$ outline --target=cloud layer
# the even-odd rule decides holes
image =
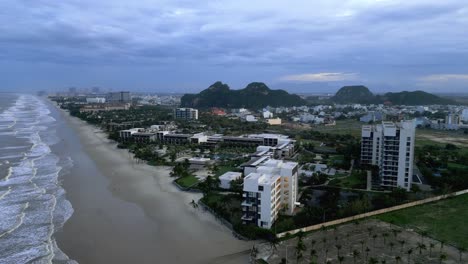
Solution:
[[[264,81],[275,87],[286,88],[302,83],[300,91],[330,90],[329,86],[306,85],[307,82],[362,82],[374,89],[412,89],[427,85],[428,89],[436,89],[440,79],[422,79],[426,76],[454,76],[468,72],[468,33],[468,4],[465,0],[452,1],[419,0],[409,1],[396,0],[300,1],[229,1],[145,0],[135,1],[113,0],[73,0],[63,1],[41,0],[0,1],[0,68],[5,89],[27,88],[36,89],[99,85],[119,89],[199,90],[217,80],[223,80],[238,88],[251,81]],[[443,84],[450,84],[453,78],[446,78]]]

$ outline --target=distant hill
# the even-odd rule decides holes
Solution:
[[[422,91],[405,91],[392,93],[392,91],[383,95],[375,95],[365,86],[360,85],[358,86],[343,86],[330,100],[333,102],[343,104],[351,103],[368,104],[377,104],[387,102],[389,102],[395,105],[419,105],[442,104],[456,104],[455,101],[437,96],[433,94]]]
[[[354,103],[369,104],[374,103],[376,102],[376,98],[373,94],[367,87],[360,85],[356,86],[345,86],[340,89],[331,99],[333,102],[340,103]]]
[[[456,104],[456,102],[452,100],[440,97],[433,94],[422,91],[415,91],[411,92],[405,91],[394,93],[387,93],[380,97],[380,101],[388,101],[395,105],[420,105],[441,104]]]
[[[297,95],[289,93],[283,90],[271,90],[266,84],[259,82],[254,82],[247,85],[244,89],[236,90],[231,90],[228,85],[218,81],[198,94],[185,94],[181,99],[181,105],[184,107],[196,107],[200,108],[215,107],[238,108],[261,108],[267,106],[277,107],[278,106],[296,106],[305,105],[306,101]]]

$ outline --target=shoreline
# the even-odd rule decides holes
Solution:
[[[56,234],[58,246],[71,258],[81,263],[215,263],[247,263],[251,243],[236,239],[228,228],[218,221],[210,213],[195,209],[189,205],[190,201],[200,199],[200,194],[180,191],[172,182],[169,167],[155,166],[134,162],[131,154],[125,149],[118,149],[115,142],[109,140],[104,132],[80,119],[71,116],[65,111],[51,104],[56,110],[57,114],[75,135],[67,135],[66,128],[59,132],[63,142],[59,145],[66,145],[72,153],[79,149],[72,158],[74,164],[69,174],[63,177],[63,186],[75,211],[62,230]]]

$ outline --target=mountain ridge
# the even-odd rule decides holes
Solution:
[[[238,108],[262,108],[268,106],[276,107],[279,106],[298,106],[305,105],[306,101],[296,94],[291,94],[284,90],[272,90],[265,84],[261,82],[253,82],[248,84],[245,88],[238,90],[231,90],[227,84],[217,81],[206,89],[197,94],[184,94],[181,99],[181,106],[186,107],[195,107],[204,108],[215,107]]]

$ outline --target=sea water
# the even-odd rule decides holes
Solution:
[[[56,121],[50,114],[49,106],[45,99],[30,95],[0,94],[0,263],[75,263],[62,252],[58,248],[54,239],[54,233],[61,228],[74,211],[72,207],[65,197],[65,193],[60,184],[60,176],[72,166],[72,160],[68,157],[59,157],[52,152],[50,147],[59,142],[56,131]]]

